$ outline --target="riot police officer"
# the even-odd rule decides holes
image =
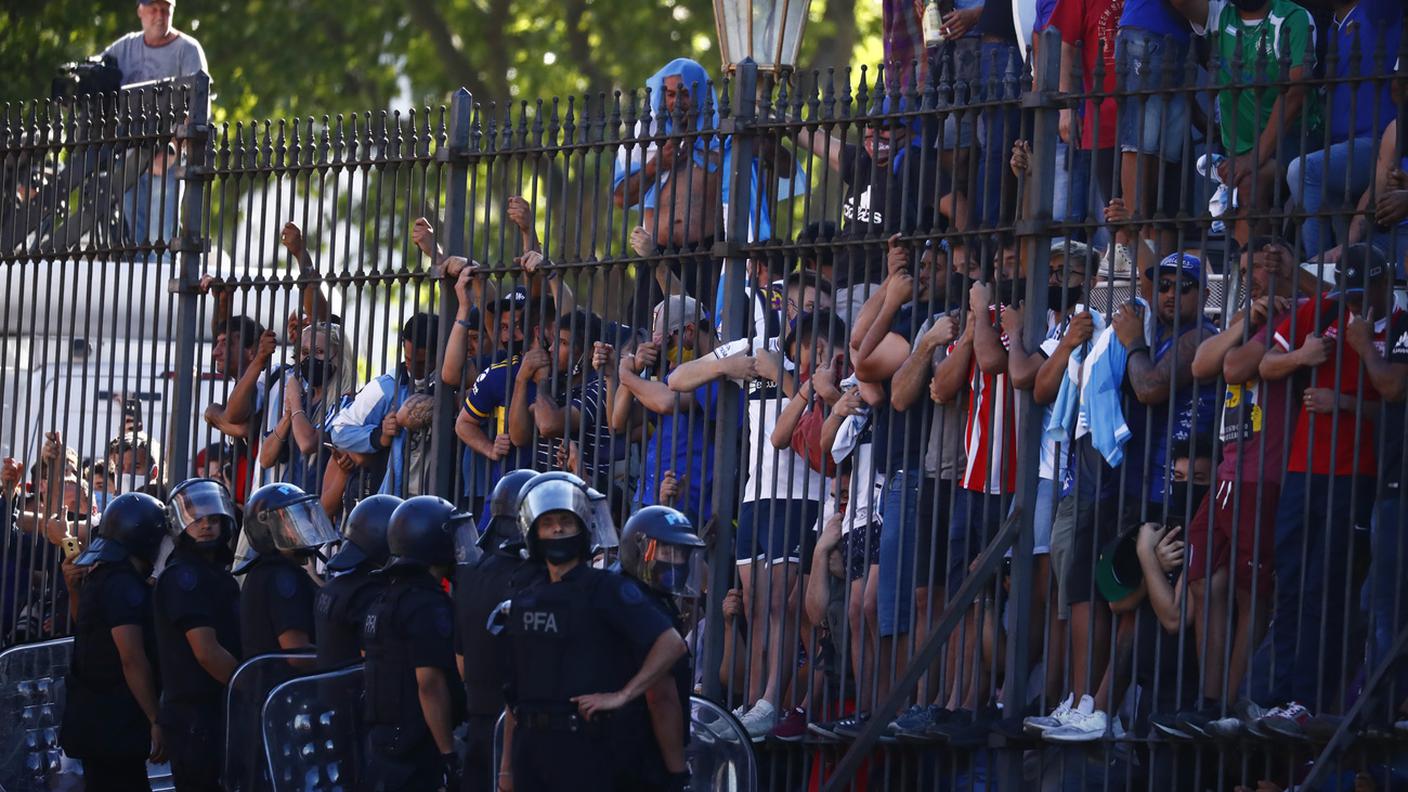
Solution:
[[[68,755],[83,763],[86,788],[92,792],[150,790],[145,760],[164,761],[163,737],[158,721],[158,691],[154,668],[155,650],[150,591],[147,581],[166,530],[165,509],[159,500],[143,493],[127,493],[110,502],[90,546],[73,561],[76,566],[93,566],[79,592],[73,654],[66,681],[67,698],[59,742]]]
[[[315,495],[287,483],[273,483],[259,488],[247,499],[244,509],[243,530],[252,554],[232,571],[245,577],[241,593],[241,642],[247,656],[281,652],[306,651],[314,644],[314,601],[318,587],[303,565],[317,548],[339,538]]]
[[[382,572],[388,579],[384,589],[369,609],[364,621],[367,746],[368,763],[360,788],[377,792],[451,790],[459,785],[459,765],[452,738],[459,687],[452,683],[454,675],[452,604],[441,586],[456,563],[478,560],[477,534],[470,515],[457,511],[449,501],[433,496],[407,498],[391,515],[387,538],[392,560]]]
[[[325,565],[331,578],[319,589],[315,602],[315,625],[318,669],[327,670],[361,660],[363,622],[368,609],[381,590],[386,578],[372,573],[385,565],[390,554],[387,542],[387,529],[392,513],[403,502],[401,498],[386,494],[379,494],[362,499],[343,522],[343,546]]]
[[[226,568],[233,557],[232,541],[237,529],[234,506],[224,485],[212,479],[185,480],[173,489],[167,508],[167,525],[176,545],[155,584],[155,622],[162,688],[159,722],[166,740],[175,787],[182,792],[220,789],[218,775],[223,763],[225,689],[237,668],[241,657],[238,584]]]
[[[533,470],[521,469],[507,473],[496,483],[490,496],[488,518],[481,523],[479,540],[483,555],[474,565],[458,565],[455,578],[454,599],[458,631],[460,661],[466,696],[468,726],[463,777],[463,792],[487,792],[492,789],[496,767],[493,760],[493,737],[497,719],[504,709],[503,672],[492,647],[492,636],[484,629],[489,617],[495,608],[535,574],[542,574],[541,564],[526,564],[520,554],[523,545],[517,517],[518,495],[523,486],[537,474]]]
[[[647,713],[640,697],[687,652],[683,639],[633,580],[590,567],[593,517],[585,483],[573,475],[558,472],[537,476],[522,489],[518,520],[530,558],[546,563],[547,577],[517,594],[496,612],[491,628],[501,630],[507,678],[504,756],[500,766],[499,789],[532,792],[539,790],[614,790],[628,788],[635,779],[628,768],[651,739]]]
[[[649,600],[671,621],[677,631],[685,630],[676,599],[698,597],[704,576],[704,545],[688,518],[676,509],[657,505],[645,507],[628,519],[622,533],[619,558],[622,573],[641,584],[646,589]],[[689,732],[688,704],[693,684],[693,675],[689,658],[686,654],[676,662],[669,676],[656,683],[648,700],[652,723],[659,751],[636,765],[646,782],[664,788],[686,788],[689,780],[684,754]]]

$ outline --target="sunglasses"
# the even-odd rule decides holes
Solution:
[[[1158,283],[1158,289],[1159,293],[1165,293],[1177,289],[1180,294],[1187,294],[1196,290],[1199,284],[1193,281],[1180,279],[1176,281],[1167,279],[1160,279]]]

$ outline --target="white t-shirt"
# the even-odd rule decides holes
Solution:
[[[821,501],[826,495],[824,477],[811,470],[805,459],[788,448],[774,449],[770,439],[776,424],[777,416],[789,401],[778,385],[764,380],[746,382],[734,381],[745,389],[748,411],[748,458],[742,502],[791,499]],[[720,360],[745,351],[755,354],[764,349],[776,353],[779,348],[777,339],[754,339],[732,341],[721,345],[710,354]],[[795,365],[784,359],[784,368],[792,371]]]

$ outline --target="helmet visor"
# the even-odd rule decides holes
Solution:
[[[228,526],[232,528],[235,524],[235,513],[233,504],[226,489],[215,481],[196,480],[179,489],[172,495],[168,505],[169,532],[174,536],[178,535],[195,522],[206,517],[225,517],[228,521]]]
[[[341,535],[334,527],[316,498],[310,497],[277,509],[271,510],[264,515],[275,547],[282,551],[287,551],[319,547],[341,539]]]
[[[675,544],[648,537],[643,546],[641,565],[641,579],[657,591],[680,597],[698,597],[701,593],[705,574],[704,567],[704,547]]]
[[[609,505],[607,497],[593,489],[588,489],[588,500],[590,515],[589,533],[591,537],[593,553],[603,550],[609,550],[619,547],[619,535]]]
[[[455,558],[457,564],[474,564],[479,560],[483,552],[479,543],[479,532],[471,515],[461,513],[451,517],[450,526],[454,538]]]

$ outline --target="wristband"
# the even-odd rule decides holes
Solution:
[[[455,324],[468,330],[470,329],[474,329],[472,323],[465,319],[456,319]]]

